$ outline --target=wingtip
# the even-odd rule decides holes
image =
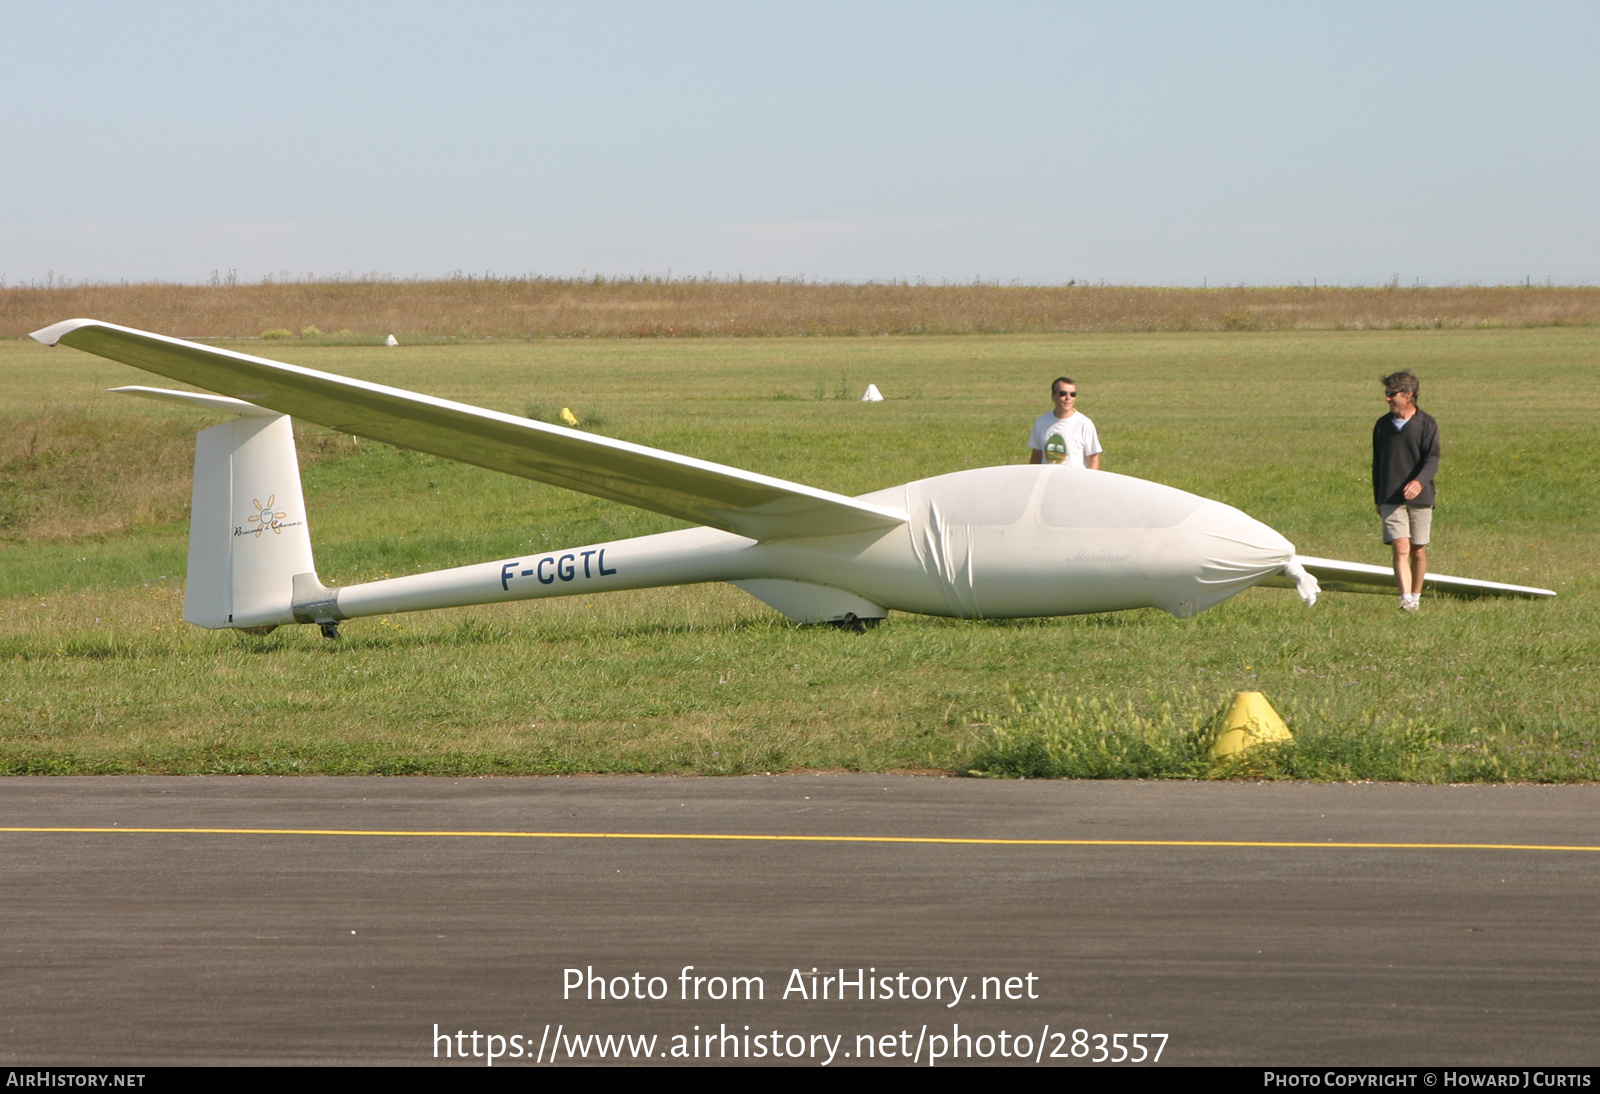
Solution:
[[[55,346],[62,337],[85,326],[98,325],[101,321],[85,318],[75,318],[54,324],[33,332],[28,336],[46,346]]]

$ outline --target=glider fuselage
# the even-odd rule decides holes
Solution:
[[[710,528],[695,528],[347,587],[334,597],[338,618],[491,602],[714,581],[736,582],[764,600],[760,582],[789,582],[847,593],[882,608],[942,616],[999,618],[1070,614],[1154,607],[1187,617],[1279,571],[1293,556],[1293,546],[1272,529],[1231,507],[1165,486],[1104,472],[1020,465],[957,472],[865,495],[862,501],[904,510],[910,519],[896,527],[843,534],[755,540]]]

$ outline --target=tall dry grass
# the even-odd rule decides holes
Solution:
[[[1590,325],[1600,322],[1600,287],[1229,287],[1202,289],[1077,285],[1055,286],[954,285],[634,278],[594,279],[460,277],[444,280],[315,280],[253,284],[84,284],[0,288],[0,336],[15,337],[66,318],[90,317],[188,337],[308,337],[325,341],[368,340],[392,333],[430,338],[469,337],[507,338],[839,335],[1305,329],[1397,329]]]

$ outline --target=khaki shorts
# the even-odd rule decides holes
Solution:
[[[1398,539],[1409,539],[1413,546],[1426,546],[1430,541],[1433,508],[1409,505],[1379,505],[1378,511],[1384,525],[1384,543],[1391,544]]]

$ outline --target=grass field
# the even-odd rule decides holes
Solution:
[[[1018,461],[1051,377],[1072,374],[1107,446],[1106,466],[1224,500],[1277,527],[1305,553],[1384,563],[1365,470],[1382,372],[1413,367],[1445,439],[1433,566],[1443,572],[1557,588],[1554,602],[1427,600],[1420,615],[1401,615],[1390,597],[1330,594],[1308,611],[1288,591],[1255,589],[1187,622],[1149,611],[1049,620],[966,622],[898,615],[867,635],[793,626],[730,586],[695,587],[349,622],[337,643],[301,626],[262,638],[197,630],[180,622],[192,432],[217,419],[99,393],[112,384],[161,381],[74,351],[0,341],[0,771],[499,773],[617,771],[732,773],[800,768],[929,769],[1023,775],[1567,780],[1600,778],[1600,393],[1600,330],[1474,330],[864,338],[585,340],[379,348],[251,342],[250,351],[522,414],[569,406],[604,433],[853,494],[970,466]],[[675,527],[668,519],[461,465],[312,431],[301,439],[309,517],[324,581],[345,583]],[[1222,701],[1238,689],[1264,690],[1296,731],[1297,743],[1222,765],[1204,759],[1205,736]],[[889,397],[879,405],[853,401],[869,381]]]

